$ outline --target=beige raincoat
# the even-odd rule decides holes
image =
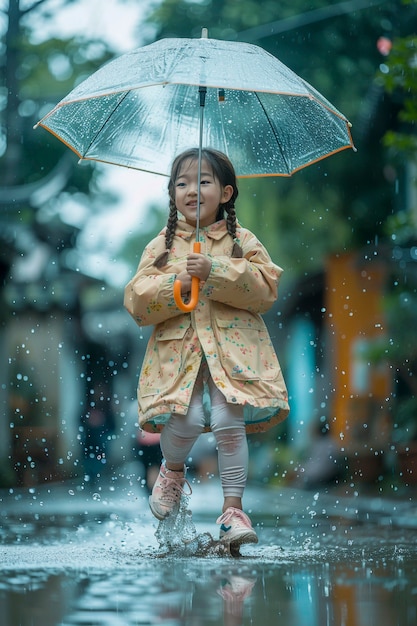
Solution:
[[[238,226],[237,237],[244,254],[244,258],[231,258],[233,242],[227,231],[225,220],[200,229],[201,252],[212,259],[212,267],[208,279],[200,285],[199,303],[192,313],[184,313],[176,306],[173,296],[173,284],[177,274],[185,268],[187,255],[192,252],[195,239],[195,229],[183,221],[178,222],[174,241],[167,265],[159,270],[152,263],[165,249],[164,230],[149,243],[144,251],[136,274],[126,287],[124,305],[139,326],[154,325],[154,330],[148,344],[139,379],[138,394],[140,427],[148,431],[160,431],[172,413],[186,414],[202,359],[206,359],[212,379],[229,403],[243,405],[247,433],[262,432],[286,418],[289,411],[287,393],[279,363],[261,314],[267,311],[277,298],[277,287],[282,270],[272,262],[266,250],[251,232]]]

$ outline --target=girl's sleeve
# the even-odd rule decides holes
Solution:
[[[153,264],[158,252],[157,247],[152,241],[145,249],[135,275],[125,287],[124,296],[124,306],[139,326],[155,325],[183,313],[176,306],[173,296],[173,284],[177,274],[159,270]]]
[[[211,299],[233,307],[247,310],[253,313],[261,314],[269,310],[278,297],[278,285],[283,269],[273,263],[266,249],[252,233],[246,230],[240,241],[244,254],[243,258],[217,257],[212,257],[212,266],[210,274],[204,285],[203,289],[206,296]]]

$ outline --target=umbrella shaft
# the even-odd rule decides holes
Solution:
[[[196,242],[199,242],[200,216],[200,202],[201,180],[202,151],[203,134],[204,114],[205,101],[207,90],[206,86],[199,86],[200,104],[200,112],[199,135],[198,160],[198,179],[197,184],[198,188],[197,193],[197,203],[196,226]]]

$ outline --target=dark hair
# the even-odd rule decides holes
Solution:
[[[238,190],[235,171],[233,165],[226,155],[219,151],[207,148],[202,148],[202,160],[204,160],[211,166],[214,176],[224,188],[230,184],[233,188],[233,192],[229,201],[220,205],[216,218],[216,221],[226,218],[227,230],[233,241],[232,257],[239,258],[243,257],[243,252],[236,240],[236,232],[237,220],[235,210],[235,201],[238,195]],[[166,249],[162,254],[158,256],[154,262],[154,266],[161,268],[166,265],[175,234],[177,222],[177,210],[175,202],[175,182],[182,166],[185,161],[189,160],[193,161],[198,159],[199,152],[198,148],[192,148],[182,153],[175,158],[172,165],[170,179],[168,185],[168,189],[170,202],[169,207],[170,208],[165,237],[165,245]]]

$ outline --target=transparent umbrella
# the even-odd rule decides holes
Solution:
[[[168,175],[172,161],[178,153],[195,146],[202,147],[209,146],[225,153],[232,160],[238,176],[289,176],[298,170],[344,149],[354,148],[348,120],[317,91],[276,58],[261,48],[250,44],[209,39],[204,28],[203,37],[194,39],[164,39],[121,56],[105,65],[76,87],[37,123],[65,143],[82,159],[100,161],[160,174]],[[182,303],[178,283],[174,291],[177,304],[184,310],[191,310],[198,301],[199,282],[197,278],[193,283],[190,303]],[[196,247],[199,251],[199,216],[200,202],[198,197],[196,239]]]

